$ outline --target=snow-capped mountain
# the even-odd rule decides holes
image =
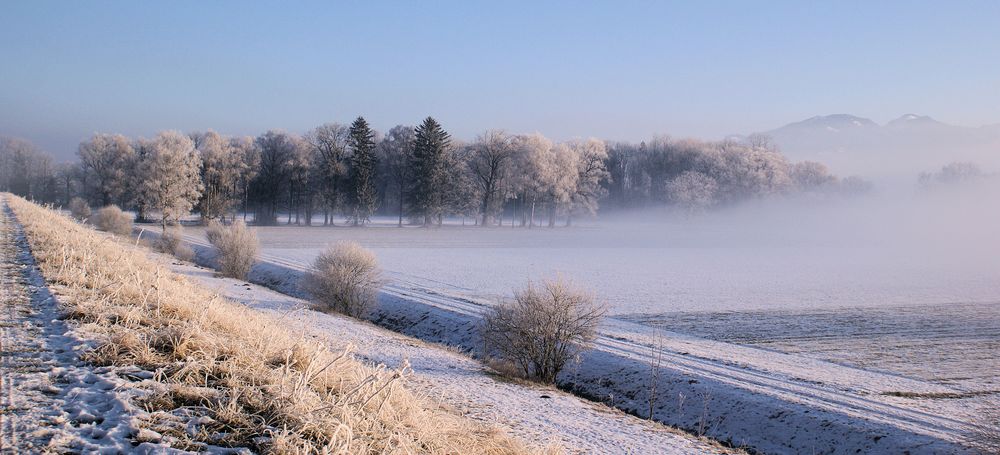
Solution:
[[[837,132],[873,128],[877,128],[880,126],[869,119],[846,114],[832,114],[834,115],[817,116],[798,122],[793,123],[779,129],[796,130],[822,131],[827,132]]]
[[[869,119],[847,114],[835,114],[814,117],[764,132],[772,137],[786,155],[793,160],[813,160],[825,163],[837,172],[867,175],[877,175],[911,173],[934,169],[953,161],[973,161],[985,167],[1000,169],[1000,125],[973,127],[950,125],[925,115],[907,114],[881,125]]]

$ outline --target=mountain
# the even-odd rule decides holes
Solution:
[[[906,175],[939,168],[943,165],[955,161],[971,161],[991,170],[1000,170],[1000,124],[977,127],[966,127],[947,124],[925,115],[907,114],[881,125],[869,119],[847,114],[834,114],[813,117],[764,132],[772,138],[786,156],[795,161],[808,160],[823,162],[835,172],[842,174],[858,174],[867,176]]]
[[[948,124],[938,121],[926,115],[907,114],[890,121],[884,127],[888,129],[905,129],[929,131],[933,130],[935,131],[954,130],[956,132],[967,128]]]
[[[815,132],[838,133],[844,131],[860,130],[873,128],[877,128],[880,126],[869,119],[846,114],[832,114],[834,115],[817,116],[798,122],[793,123],[780,128],[781,129],[792,131],[797,130]]]

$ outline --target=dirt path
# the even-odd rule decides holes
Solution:
[[[50,366],[40,354],[46,349],[42,327],[38,323],[32,300],[38,290],[31,287],[24,272],[25,265],[19,260],[14,229],[5,210],[0,216],[0,381],[2,393],[0,400],[0,452],[13,453],[19,450],[36,451],[47,447],[53,434],[45,429],[55,424],[50,384],[45,384]]]
[[[152,444],[133,446],[131,438],[137,432],[136,411],[130,403],[137,390],[111,368],[96,367],[81,362],[76,351],[89,342],[79,337],[76,329],[61,318],[59,307],[36,266],[21,229],[0,195],[0,384],[0,453],[129,453],[162,449]]]

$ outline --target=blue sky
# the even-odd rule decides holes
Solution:
[[[972,126],[1000,122],[1000,2],[838,1],[531,2],[417,1],[393,2],[150,2],[4,1],[0,5],[0,134],[29,138],[60,157],[71,156],[80,140],[97,131],[149,137],[159,129],[214,130],[230,134],[257,134],[272,127],[300,133],[325,122],[348,123],[360,113],[383,131],[396,124],[414,124],[430,114],[458,138],[470,139],[487,128],[543,133],[556,139],[590,136],[616,140],[637,140],[657,134],[711,138],[766,129],[819,114],[851,113],[882,122],[906,113],[928,114],[943,121]]]

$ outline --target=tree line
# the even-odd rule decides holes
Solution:
[[[97,134],[79,144],[77,163],[53,165],[50,157],[25,141],[7,138],[0,143],[0,188],[44,202],[64,204],[77,195],[95,206],[117,205],[135,211],[141,221],[157,213],[164,227],[195,211],[205,220],[252,216],[255,224],[313,224],[321,214],[325,226],[343,215],[351,225],[366,225],[375,214],[394,216],[399,224],[441,225],[446,217],[462,217],[480,225],[554,226],[560,220],[569,226],[575,218],[595,215],[599,208],[636,208],[669,204],[691,212],[733,204],[749,199],[789,193],[856,193],[866,191],[869,185],[856,177],[840,179],[816,162],[790,163],[764,135],[717,142],[657,138],[637,144],[590,139],[555,142],[539,134],[516,135],[490,129],[468,143],[453,139],[431,116],[415,127],[399,125],[382,134],[360,116],[351,125],[326,123],[302,135],[272,130],[255,137],[226,137],[212,131],[187,134],[165,130],[152,139],[131,139],[119,134]]]

